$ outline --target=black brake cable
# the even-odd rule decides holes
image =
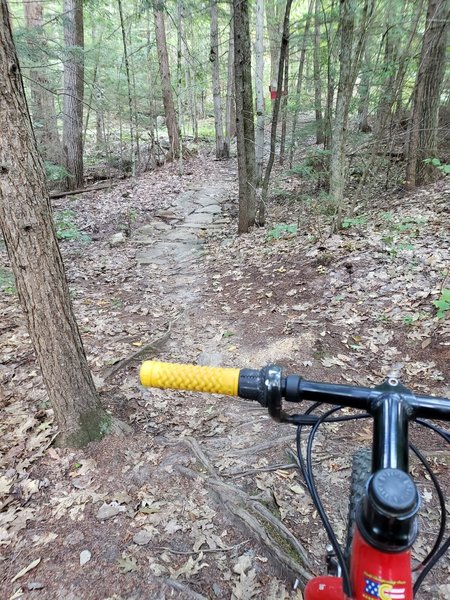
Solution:
[[[419,589],[423,581],[426,576],[450,547],[450,536],[439,550],[435,551],[434,555],[429,560],[415,581],[413,590],[415,595]],[[421,419],[416,419],[415,422],[432,430],[443,438],[448,443],[450,443],[450,433],[433,424]],[[445,498],[444,501],[444,516],[446,511],[445,502]]]
[[[416,446],[411,443],[408,445],[416,455],[426,470],[435,488],[439,501],[441,517],[439,531],[434,544],[432,548],[428,554],[414,570],[415,571],[426,565],[438,549],[444,536],[446,525],[446,510],[445,499],[438,480],[431,468],[426,458]]]
[[[351,582],[346,562],[343,553],[321,501],[316,487],[312,470],[312,445],[319,426],[326,422],[332,422],[336,420],[346,420],[364,418],[371,416],[367,414],[358,414],[351,417],[347,416],[336,419],[330,419],[331,414],[341,409],[341,406],[335,406],[319,417],[313,426],[308,438],[306,464],[304,460],[301,448],[301,424],[297,430],[297,453],[301,469],[314,504],[318,512],[331,544],[341,567],[344,592],[351,597]],[[309,414],[322,403],[316,403],[307,410],[305,414]]]

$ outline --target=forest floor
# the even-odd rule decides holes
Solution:
[[[401,367],[402,380],[419,393],[450,396],[450,312],[438,319],[434,303],[449,286],[449,179],[412,193],[385,194],[337,235],[329,236],[327,222],[315,207],[299,200],[304,182],[294,176],[279,177],[280,193],[269,203],[267,226],[237,237],[237,182],[235,161],[214,161],[207,155],[189,160],[181,177],[173,164],[134,179],[115,182],[110,189],[61,199],[53,202],[72,298],[94,380],[108,409],[133,427],[133,435],[107,438],[82,450],[61,450],[51,445],[57,431],[17,300],[4,246],[0,246],[0,379],[1,385],[0,565],[1,599],[224,599],[241,600],[303,598],[294,581],[324,571],[325,532],[295,467],[295,429],[272,422],[260,406],[222,396],[144,389],[138,385],[139,361],[149,359],[256,368],[273,361],[310,379],[370,385],[378,384],[393,366]],[[371,424],[360,425],[332,424],[320,429],[314,445],[316,482],[339,538],[343,540],[352,452],[371,443]],[[413,460],[411,468],[422,498],[421,532],[414,549],[415,560],[422,560],[431,547],[439,520],[437,496],[423,467]],[[412,426],[412,439],[423,449],[447,492],[450,488],[450,453],[438,439]],[[425,581],[418,599],[450,598],[450,560],[448,554]]]

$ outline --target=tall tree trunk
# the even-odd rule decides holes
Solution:
[[[0,0],[0,118],[3,126],[0,140],[0,225],[14,272],[19,299],[27,321],[28,329],[60,431],[61,443],[78,446],[102,437],[110,427],[112,418],[101,407],[87,363],[80,336],[73,313],[62,260],[56,237],[42,163],[38,155],[23,88],[22,80],[12,37],[6,0]]]
[[[234,82],[234,28],[233,5],[234,4],[230,3],[230,11],[231,15],[230,22],[229,40],[228,59],[228,73],[226,99],[225,137],[225,143],[228,154],[230,151],[231,143],[231,139],[235,137],[236,133],[236,116],[234,90],[235,89]]]
[[[178,164],[178,172],[181,177],[184,171],[183,158],[183,138],[185,134],[183,112],[183,101],[182,78],[182,35],[183,31],[182,27],[183,19],[183,9],[182,2],[178,0],[177,5],[177,15],[178,19],[177,24],[177,90],[178,112],[182,134],[180,137],[180,150]]]
[[[358,87],[359,100],[358,107],[358,130],[362,132],[367,133],[371,131],[371,128],[368,122],[370,93],[370,79],[373,74],[372,70],[370,53],[366,47],[364,66],[360,78],[360,83]]]
[[[284,0],[266,0],[265,6],[266,12],[267,29],[268,31],[270,56],[271,61],[270,64],[270,84],[271,90],[275,91],[278,84],[278,77],[279,57],[282,33],[281,8],[281,4],[282,2],[284,7]]]
[[[255,79],[256,105],[256,127],[255,144],[256,172],[256,184],[258,188],[261,185],[263,172],[264,148],[264,127],[265,123],[264,106],[264,0],[257,0],[256,7],[256,24],[255,28],[256,32],[255,47],[255,64],[256,68]]]
[[[32,67],[30,79],[31,103],[31,112],[33,117],[34,129],[38,147],[44,159],[56,164],[62,164],[62,148],[57,126],[57,119],[55,107],[54,96],[50,89],[50,83],[40,67]],[[38,0],[24,0],[25,21],[28,28],[37,35],[43,27],[43,4]],[[45,50],[46,40],[40,35],[39,43],[29,41],[30,53],[38,63],[40,57],[45,55],[41,50]]]
[[[153,0],[154,15],[159,66],[164,107],[170,147],[169,158],[173,159],[178,157],[180,152],[180,141],[178,124],[174,106],[171,83],[168,53],[167,50],[166,35],[164,17],[164,3],[160,0]]]
[[[269,159],[266,168],[262,187],[261,198],[259,208],[259,222],[262,226],[265,222],[265,209],[267,202],[270,177],[275,157],[275,151],[278,117],[281,100],[280,94],[277,94],[276,98],[273,103]],[[283,78],[284,64],[288,42],[289,30],[289,23],[292,0],[286,0],[285,13],[283,23],[283,32],[281,40],[281,44],[279,58],[278,76],[277,89],[281,89]]]
[[[132,175],[134,176],[136,167],[135,159],[134,142],[133,111],[132,90],[128,56],[126,34],[124,23],[122,4],[121,0],[117,0],[118,4],[122,38],[125,70],[127,81],[127,92],[128,100],[129,118],[130,140],[130,159]]]
[[[82,187],[84,182],[83,169],[83,109],[84,87],[84,53],[83,14],[83,0],[64,0],[63,6],[64,14],[64,35],[65,49],[64,72],[63,131],[63,149],[65,161],[65,165],[69,175],[66,179],[66,189],[70,190]]]
[[[425,182],[430,181],[436,176],[436,171],[431,164],[425,164],[424,159],[438,158],[437,139],[438,117],[441,88],[445,71],[445,53],[449,28],[450,0],[429,0],[425,32],[423,37],[420,63],[415,85],[413,103],[413,111],[409,133],[408,160],[406,170],[406,186],[410,189]]]
[[[316,0],[315,6],[314,25],[314,75],[315,109],[316,131],[316,144],[323,144],[324,138],[322,108],[321,73],[321,52],[320,13],[320,0]]]
[[[252,84],[251,61],[251,47],[248,8],[248,0],[233,0],[234,14],[235,79],[236,99],[236,119],[239,187],[239,216],[238,233],[246,233],[254,225],[256,208],[255,195],[255,141]]]
[[[289,86],[289,30],[288,32],[288,41],[285,52],[284,63],[284,84],[282,89],[283,93],[281,101],[281,110],[282,114],[281,133],[280,144],[279,163],[281,166],[284,162],[286,141],[287,125],[288,100]]]
[[[341,227],[345,183],[346,159],[345,151],[347,138],[347,127],[350,104],[362,54],[365,48],[369,23],[374,11],[375,0],[366,0],[361,10],[361,15],[356,43],[353,43],[354,37],[356,6],[354,0],[340,0],[340,24],[341,30],[340,45],[340,71],[336,105],[336,111],[332,135],[330,169],[330,197],[335,207],[335,219],[333,225],[334,230]]]
[[[390,2],[387,7],[386,30],[384,33],[384,58],[382,83],[383,87],[380,97],[377,109],[376,128],[376,133],[379,138],[383,137],[386,133],[386,128],[390,120],[393,105],[395,101],[395,91],[394,87],[396,78],[396,70],[398,62],[399,46],[399,35],[398,31],[399,27],[399,13],[400,5],[395,2]]]
[[[311,20],[311,16],[314,0],[310,0],[308,11],[306,18],[305,27],[302,40],[296,87],[296,97],[295,108],[293,116],[292,124],[291,143],[289,157],[289,167],[292,168],[294,151],[296,144],[296,132],[301,103],[301,94],[303,83],[303,75],[305,62],[307,41]]]
[[[345,152],[347,133],[348,111],[353,88],[352,81],[352,52],[354,32],[355,9],[354,0],[340,0],[340,10],[339,17],[341,30],[340,35],[340,70],[333,130],[332,135],[330,169],[330,197],[336,210],[337,220],[335,224],[339,229],[340,223],[345,181],[345,169],[346,157]]]
[[[335,56],[334,41],[337,36],[333,35],[330,24],[328,24],[325,12],[322,5],[323,22],[326,35],[328,56],[327,57],[327,88],[323,127],[324,137],[324,149],[328,152],[331,148],[332,131],[333,117],[333,110],[335,94],[335,78],[333,64],[338,62]],[[333,14],[336,9],[335,0],[331,0],[331,10]]]
[[[216,158],[220,159],[225,156],[224,145],[221,96],[219,64],[219,42],[218,19],[218,0],[210,0],[210,12],[211,16],[210,23],[210,58],[212,78],[213,98],[215,129],[216,153]]]

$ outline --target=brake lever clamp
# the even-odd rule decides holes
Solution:
[[[277,365],[269,365],[262,370],[263,374],[264,390],[264,402],[269,414],[276,422],[293,423],[292,416],[282,410],[283,381],[282,374],[282,369]]]

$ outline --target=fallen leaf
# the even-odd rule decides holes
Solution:
[[[233,572],[238,574],[242,574],[246,571],[251,568],[252,561],[250,556],[246,554],[242,554],[238,559],[238,562],[234,565],[233,570]]]
[[[41,558],[38,558],[30,563],[27,567],[24,568],[20,571],[11,579],[11,583],[12,583],[20,578],[34,568],[41,562]]]
[[[118,560],[118,564],[119,566],[123,571],[125,573],[137,571],[139,569],[136,558],[135,558],[131,556],[123,556],[122,558]]]

